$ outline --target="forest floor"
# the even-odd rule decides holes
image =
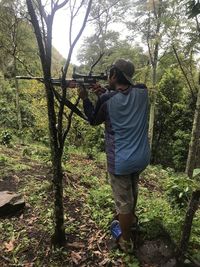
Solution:
[[[151,166],[143,173],[140,182],[140,194],[137,211],[140,222],[140,233],[134,255],[126,255],[112,247],[114,243],[110,236],[109,227],[115,213],[110,186],[107,179],[105,159],[101,155],[96,159],[91,160],[82,152],[73,150],[65,154],[64,195],[65,224],[67,243],[65,248],[54,250],[52,246],[53,222],[53,194],[48,149],[39,145],[24,146],[14,145],[12,147],[0,146],[0,191],[7,190],[22,193],[25,198],[26,206],[22,212],[14,216],[0,219],[0,266],[22,266],[26,267],[37,266],[74,266],[87,267],[101,266],[164,267],[175,266],[174,252],[181,234],[181,228],[184,218],[183,213],[169,204],[165,192],[165,186],[170,174],[159,167]],[[200,213],[198,212],[195,218],[193,231],[188,255],[192,262],[188,260],[186,266],[197,266],[200,259]]]

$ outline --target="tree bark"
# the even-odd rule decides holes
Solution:
[[[156,20],[157,26],[156,24],[155,39],[155,43],[153,51],[151,51],[149,42],[150,30],[150,22],[151,24],[150,17],[149,18],[148,33],[148,37],[147,38],[150,61],[152,66],[152,79],[153,87],[151,104],[150,108],[149,127],[148,131],[150,148],[152,150],[153,139],[154,129],[155,111],[156,107],[157,93],[156,89],[157,81],[157,71],[158,59],[159,47],[160,43],[159,36],[161,26],[162,6],[162,0],[159,0],[159,4],[158,11],[156,11],[156,7],[154,2],[153,8],[154,16]]]
[[[196,190],[198,191],[193,192],[188,208],[187,212],[186,213],[185,220],[183,228],[182,237],[180,242],[180,246],[177,252],[177,260],[179,265],[182,266],[184,265],[182,265],[184,261],[184,257],[186,253],[188,248],[189,240],[191,232],[193,219],[197,210],[199,206],[200,194],[200,190]]]
[[[153,137],[154,131],[155,112],[156,107],[157,93],[155,87],[156,89],[157,77],[157,60],[155,66],[153,66],[153,88],[151,102],[150,111],[149,124],[149,128],[148,133],[149,137],[150,149],[152,150]]]
[[[195,168],[197,157],[199,145],[200,133],[200,85],[199,88],[197,98],[196,106],[193,124],[191,140],[190,142],[188,156],[187,161],[185,173],[188,175],[191,179],[193,175],[193,171]]]
[[[50,83],[49,84],[50,79],[45,81],[46,94],[48,113],[49,130],[50,136],[51,155],[52,159],[53,178],[54,194],[54,221],[55,225],[54,230],[54,234],[52,239],[53,245],[59,247],[63,247],[66,241],[65,231],[64,226],[64,219],[63,196],[63,179],[62,160],[63,146],[59,143],[58,136],[58,132],[56,126],[57,122],[56,118],[54,98],[53,90]]]
[[[53,160],[53,175],[54,195],[54,211],[55,225],[53,239],[53,245],[60,247],[64,246],[66,242],[65,230],[64,225],[64,218],[63,197],[63,181],[62,160],[62,153],[59,148],[59,150],[55,153]]]
[[[20,102],[19,91],[18,80],[15,78],[17,74],[16,59],[14,56],[14,79],[15,85],[16,101],[16,110],[17,118],[18,130],[21,131],[22,129],[22,120],[21,115]]]

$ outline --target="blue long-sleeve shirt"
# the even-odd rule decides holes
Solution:
[[[89,99],[85,99],[83,102],[84,111],[91,125],[97,125],[105,122],[105,134],[106,150],[108,170],[111,173],[117,175],[122,175],[134,173],[142,170],[149,164],[150,156],[150,152],[148,138],[148,91],[145,85],[139,84],[130,87],[124,91],[114,91],[101,95],[97,102],[95,108]]]

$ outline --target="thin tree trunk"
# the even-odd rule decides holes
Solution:
[[[193,192],[188,208],[185,218],[185,220],[183,228],[182,237],[180,242],[180,246],[177,252],[177,259],[180,267],[183,264],[185,255],[187,251],[190,237],[192,226],[193,219],[197,210],[199,206],[200,192],[200,190],[196,190],[198,191]]]
[[[156,80],[157,72],[157,61],[155,66],[153,66],[153,88],[151,102],[150,110],[149,125],[148,135],[149,137],[150,149],[152,150],[153,137],[154,131],[154,127],[155,113],[156,103],[157,95],[156,88],[157,78]]]
[[[157,92],[156,88],[157,82],[157,72],[158,58],[160,41],[158,37],[160,32],[161,25],[162,9],[162,0],[159,0],[158,6],[159,5],[158,9],[156,11],[156,6],[154,2],[153,3],[153,8],[154,8],[153,12],[157,22],[155,34],[155,43],[153,51],[151,51],[149,41],[150,32],[151,24],[150,18],[149,16],[148,35],[148,41],[147,39],[150,60],[152,67],[153,71],[152,75],[152,79],[153,87],[151,105],[150,109],[149,126],[148,132],[150,148],[152,150],[153,139],[154,129],[155,112],[156,108]]]
[[[21,131],[22,129],[22,122],[21,113],[20,104],[19,89],[18,81],[15,77],[16,77],[17,70],[16,69],[16,59],[14,58],[14,79],[15,85],[16,101],[16,108],[17,118],[18,130]]]
[[[197,98],[195,113],[194,117],[192,133],[191,139],[189,147],[188,158],[187,157],[186,171],[185,169],[186,174],[190,177],[192,177],[193,173],[193,171],[195,168],[196,158],[197,154],[197,150],[199,146],[200,132],[200,85],[199,88]]]
[[[200,190],[196,190],[192,195],[186,215],[183,229],[182,236],[180,243],[180,247],[177,254],[178,262],[180,266],[184,261],[184,257],[187,251],[190,237],[193,219],[197,210],[199,206],[200,194]],[[196,106],[193,125],[192,134],[190,143],[189,148],[188,156],[185,173],[191,178],[193,177],[193,172],[195,168],[197,154],[197,150],[199,146],[200,130],[200,86],[199,88],[197,98]]]
[[[59,149],[55,155],[53,161],[53,175],[54,195],[54,211],[55,225],[53,239],[53,245],[60,247],[64,247],[66,240],[64,224],[64,218],[63,197],[63,177],[62,164],[61,162],[62,158],[61,154],[63,153]]]
[[[50,139],[51,153],[53,173],[54,198],[54,221],[55,225],[54,230],[54,234],[52,238],[52,242],[54,246],[62,247],[65,245],[66,239],[64,225],[64,219],[63,196],[63,177],[62,162],[62,158],[63,146],[59,143],[58,138],[58,132],[56,126],[57,123],[54,102],[54,96],[51,84],[49,84],[49,78],[45,83],[46,93],[47,99],[48,117],[49,125]]]
[[[195,169],[198,168],[200,168],[200,138],[198,141],[197,152],[195,165]]]

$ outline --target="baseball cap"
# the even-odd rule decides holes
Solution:
[[[124,58],[120,59],[119,59],[114,62],[112,66],[115,67],[121,71],[126,79],[133,85],[134,85],[134,83],[132,79],[133,76],[135,72],[135,68],[133,63],[129,60],[123,59]]]

